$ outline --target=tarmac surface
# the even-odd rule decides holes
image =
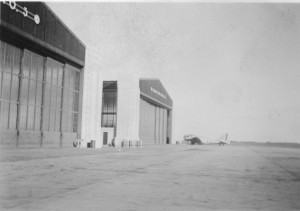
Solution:
[[[120,151],[116,148],[91,149],[75,148],[9,149],[0,148],[0,210],[300,210],[300,148],[260,145],[232,144],[227,146],[209,145],[151,145],[140,148],[124,149]]]

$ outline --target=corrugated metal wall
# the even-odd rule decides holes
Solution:
[[[139,134],[140,138],[143,142],[143,144],[166,144],[167,136],[167,109],[160,107],[149,102],[142,98],[140,100],[140,121]]]
[[[85,61],[85,47],[83,43],[70,31],[48,7],[45,3],[39,2],[17,2],[17,4],[28,9],[31,13],[39,15],[41,23],[37,24],[32,20],[23,16],[24,15],[11,9],[8,5],[0,4],[1,10],[1,18],[2,24],[6,23],[17,28],[50,45],[70,55],[83,62]]]
[[[0,144],[20,146],[60,146],[64,144],[71,146],[70,142],[74,141],[78,131],[79,96],[80,70],[70,65],[61,63],[50,58],[46,58],[40,55],[25,49],[20,49],[4,42],[0,41],[0,106]],[[68,134],[72,136],[70,139],[67,138]]]
[[[41,22],[37,25],[34,21],[13,9],[4,3],[0,4],[1,13],[0,28],[0,53],[1,57],[0,80],[0,144],[20,146],[71,146],[78,134],[79,114],[79,96],[83,94],[80,90],[80,80],[84,65],[85,55],[85,46],[64,24],[51,10],[45,3],[39,2],[15,2],[20,6],[28,9],[28,11],[34,14],[38,14]]]

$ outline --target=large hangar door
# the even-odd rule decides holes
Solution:
[[[141,98],[140,101],[140,121],[139,134],[140,138],[143,142],[143,144],[166,144],[167,128],[167,109],[165,109],[148,102],[145,100]]]
[[[140,138],[143,142],[143,144],[153,144],[155,139],[155,106],[142,99],[140,99],[140,125],[139,130]]]
[[[140,115],[139,136],[143,143],[160,144],[168,144],[172,143],[172,114],[173,102],[171,98],[162,84],[158,79],[140,79]]]

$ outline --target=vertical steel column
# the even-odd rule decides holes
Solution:
[[[63,105],[64,93],[64,83],[65,73],[66,65],[65,63],[63,67],[62,80],[61,96],[60,114],[60,125],[59,129],[60,133],[60,147],[62,147],[63,135],[63,130],[62,126],[63,120],[62,122],[63,118],[63,107],[64,103]]]
[[[42,93],[41,106],[41,110],[40,127],[41,136],[40,141],[40,147],[44,146],[43,145],[44,131],[43,133],[44,125],[44,112],[45,108],[44,104],[45,98],[45,94],[46,78],[46,71],[47,65],[46,67],[47,62],[47,58],[44,58],[43,67],[42,85]]]
[[[20,139],[20,123],[21,105],[21,99],[22,91],[23,73],[24,53],[25,49],[21,50],[20,60],[19,67],[20,67],[19,78],[18,96],[17,101],[17,121],[16,125],[17,133],[16,147],[20,146],[19,145]]]
[[[11,94],[13,79],[13,75],[14,61],[15,57],[14,55],[15,51],[15,47],[13,48],[12,61],[11,67],[10,70],[11,68],[10,72],[11,70],[10,75],[10,87],[9,94],[8,109],[8,120],[7,129],[9,129],[10,125],[10,118],[11,102],[12,98],[11,100]]]

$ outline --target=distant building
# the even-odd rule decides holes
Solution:
[[[131,83],[127,81],[103,81],[101,130],[103,136],[102,145],[110,145],[114,141],[114,145],[122,145],[122,142],[142,140],[142,144],[168,144],[172,142],[172,100],[166,90],[158,79],[140,79],[138,84]]]

